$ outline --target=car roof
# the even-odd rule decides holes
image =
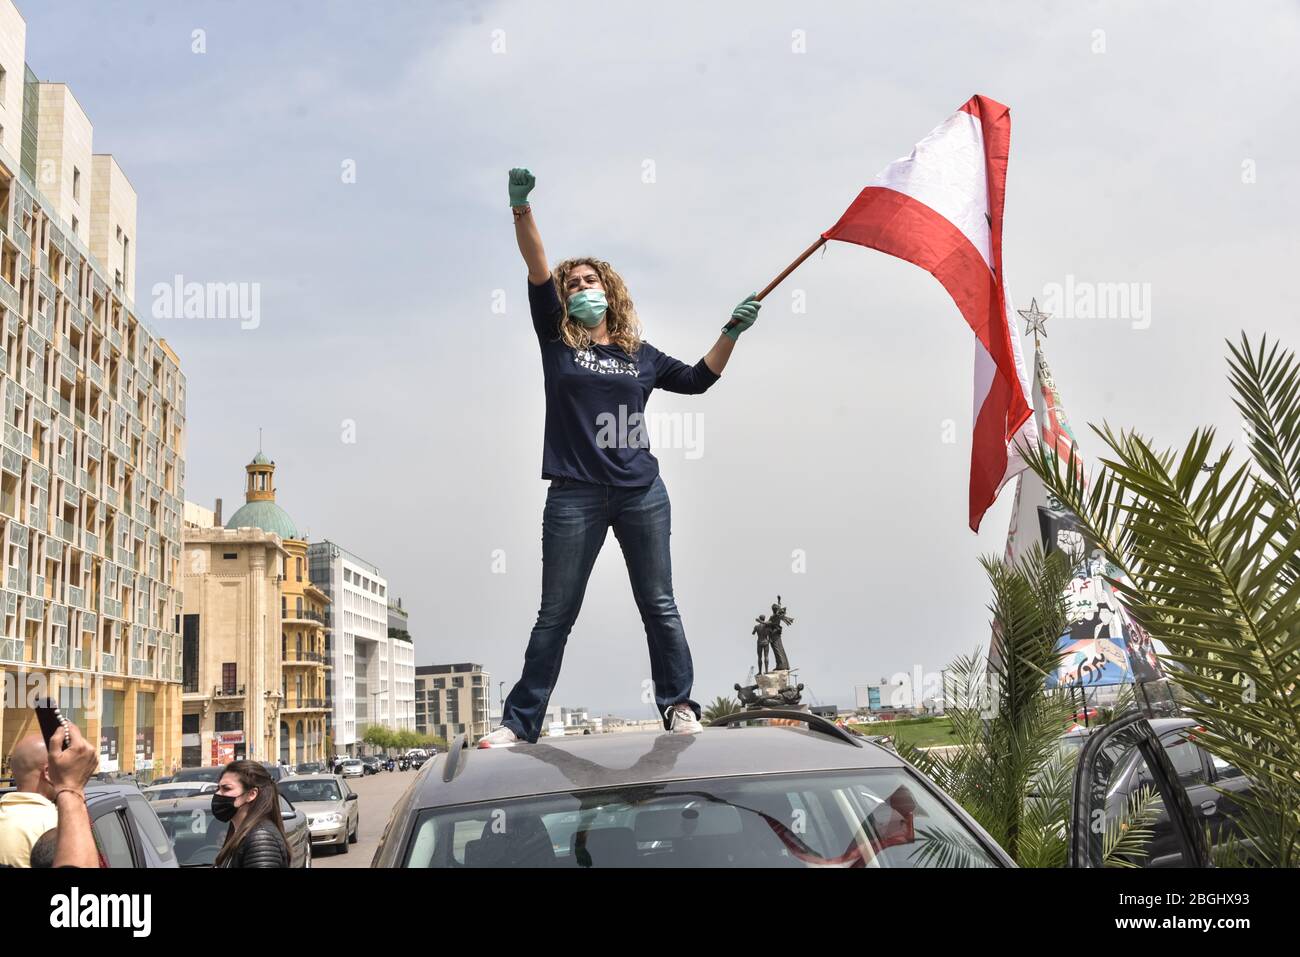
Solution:
[[[311,781],[333,781],[337,782],[339,776],[328,773],[314,773],[312,774],[296,774],[287,779],[293,783]]]
[[[1172,717],[1170,718],[1164,718],[1150,719],[1149,722],[1154,732],[1159,735],[1172,729],[1195,726],[1199,723],[1192,718],[1184,717]]]
[[[460,751],[451,782],[443,781],[452,754],[440,754],[426,763],[415,783],[414,806],[422,808],[605,787],[732,776],[855,769],[899,768],[907,765],[897,754],[864,737],[861,748],[831,735],[797,726],[737,726],[706,728],[696,735],[652,731],[545,737],[533,744],[521,742],[509,747],[480,749],[469,746]]]
[[[122,784],[97,781],[92,779],[85,786],[85,792],[88,803],[97,800],[101,801],[112,798],[128,796],[132,794],[141,794],[140,789],[133,784]]]

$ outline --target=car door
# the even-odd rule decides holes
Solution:
[[[132,834],[136,846],[138,859],[142,861],[144,867],[171,868],[179,867],[172,844],[153,809],[143,795],[129,794],[126,798],[127,812],[125,820]]]
[[[1211,867],[1209,852],[1201,826],[1170,759],[1147,719],[1138,711],[1123,714],[1095,731],[1084,744],[1076,767],[1072,805],[1069,862],[1070,867],[1105,867],[1104,848],[1107,831],[1118,826],[1127,811],[1125,783],[1134,772],[1134,762],[1160,796],[1170,824],[1167,843],[1159,849],[1163,866]]]
[[[139,851],[136,846],[127,819],[126,800],[105,801],[97,808],[92,823],[92,832],[100,859],[100,867],[129,869],[140,866],[138,860]]]
[[[1200,749],[1204,753],[1210,769],[1210,783],[1218,805],[1218,811],[1215,817],[1216,828],[1214,838],[1216,845],[1229,837],[1239,837],[1242,833],[1239,820],[1242,813],[1241,798],[1249,798],[1252,788],[1252,781],[1241,770],[1220,757]]]
[[[280,811],[290,852],[290,868],[305,867],[309,851],[309,837],[305,815],[297,810],[288,799],[280,795]]]
[[[359,796],[340,778],[339,783],[345,806],[349,834],[359,831]]]
[[[1186,792],[1201,830],[1209,823],[1212,843],[1217,843],[1217,837],[1223,826],[1220,803],[1220,795],[1212,786],[1210,769],[1206,753],[1193,740],[1194,726],[1166,733],[1161,738],[1161,742],[1169,756],[1177,774],[1179,782]]]

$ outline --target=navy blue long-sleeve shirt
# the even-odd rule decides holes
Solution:
[[[559,326],[564,311],[555,283],[549,279],[539,285],[528,282],[530,309],[542,356],[546,405],[542,478],[568,477],[588,482],[618,486],[649,486],[659,474],[659,463],[649,449],[648,425],[644,420],[646,403],[654,387],[682,394],[702,394],[720,378],[701,359],[692,367],[643,341],[634,358],[617,345],[594,344],[584,351],[569,347],[560,339]]]

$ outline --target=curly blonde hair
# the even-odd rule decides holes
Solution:
[[[604,288],[607,305],[605,320],[608,334],[612,342],[620,347],[631,357],[635,357],[641,345],[641,327],[633,303],[622,278],[608,262],[591,257],[577,257],[563,260],[553,269],[552,280],[555,284],[564,310],[560,324],[560,335],[566,345],[576,349],[587,349],[594,343],[588,328],[568,315],[565,285],[569,273],[575,266],[586,265],[595,270]]]

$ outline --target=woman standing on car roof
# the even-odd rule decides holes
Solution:
[[[213,865],[218,868],[288,868],[292,860],[281,817],[278,790],[267,769],[258,761],[238,760],[225,766],[212,801],[212,813],[218,821],[229,824],[227,835]]]
[[[510,170],[509,190],[518,246],[528,269],[529,303],[542,358],[546,404],[542,478],[550,480],[543,517],[542,603],[526,649],[522,675],[503,704],[501,726],[478,742],[481,748],[536,741],[560,670],[565,643],[581,607],[590,573],[611,525],[620,544],[647,637],[655,699],[666,729],[681,733],[700,732],[700,705],[690,698],[693,681],[692,660],[672,589],[670,550],[670,502],[644,426],[644,406],[654,388],[685,394],[702,394],[718,380],[741,332],[754,323],[760,306],[753,294],[738,306],[709,352],[691,367],[641,339],[640,324],[624,281],[608,262],[591,257],[567,258],[551,271],[527,197],[536,180],[527,169]]]

